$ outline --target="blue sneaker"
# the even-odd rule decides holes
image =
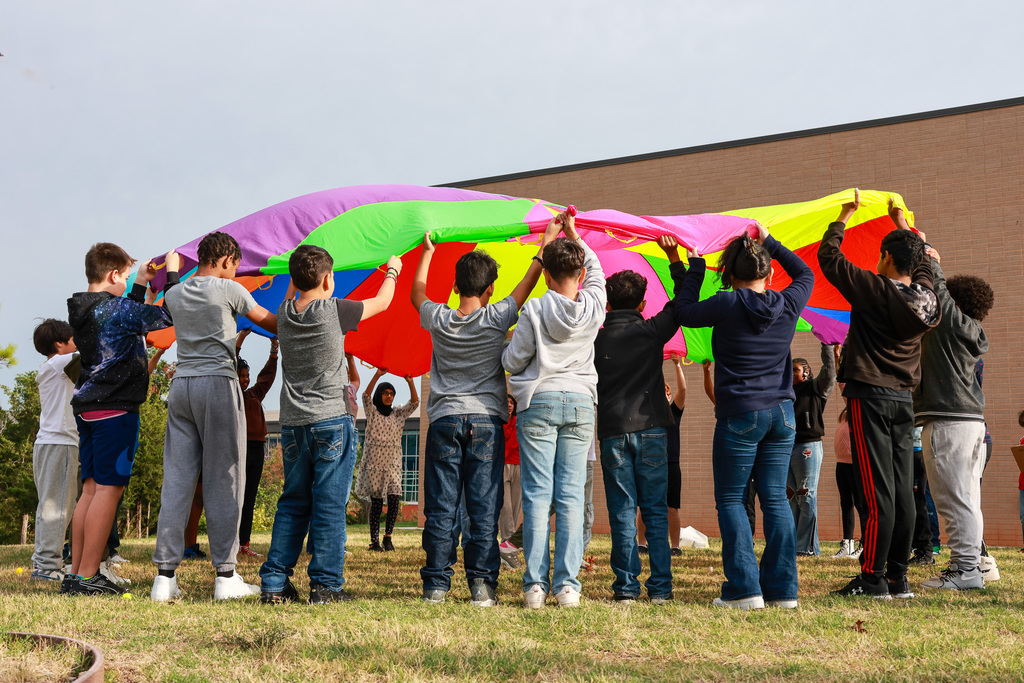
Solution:
[[[200,549],[198,543],[188,547],[184,550],[183,557],[184,560],[205,560],[209,559],[207,554]]]

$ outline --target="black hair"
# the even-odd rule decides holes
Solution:
[[[33,341],[35,349],[43,355],[48,357],[56,352],[56,343],[66,343],[73,338],[74,331],[71,325],[65,321],[51,318],[45,320],[35,327],[33,334]]]
[[[232,261],[240,261],[242,256],[240,247],[237,241],[229,234],[217,231],[207,234],[200,242],[197,248],[197,256],[200,266],[215,266],[223,257],[230,257]]]
[[[643,302],[648,282],[645,277],[631,270],[624,270],[613,274],[607,278],[606,285],[607,301],[612,310],[629,310],[636,309]]]
[[[793,359],[793,365],[798,365],[802,367],[804,375],[805,375],[804,380],[809,379],[811,372],[811,368],[809,363],[806,359],[797,357]]]
[[[455,264],[455,284],[461,296],[470,297],[477,297],[482,296],[489,286],[496,281],[498,274],[498,264],[491,255],[481,250],[474,250],[462,255]]]
[[[585,253],[582,247],[576,241],[563,237],[555,239],[544,248],[542,260],[544,268],[554,280],[559,282],[578,277],[584,267]]]
[[[731,289],[734,279],[744,281],[753,281],[765,278],[770,274],[772,258],[765,247],[747,235],[742,235],[733,239],[726,247],[720,261],[722,289]]]
[[[294,250],[289,259],[289,274],[295,287],[300,291],[304,292],[314,289],[320,285],[324,277],[333,270],[334,261],[328,251],[322,247],[310,245],[301,245]]]
[[[924,242],[919,235],[909,230],[895,229],[888,233],[882,240],[880,246],[880,254],[890,253],[894,267],[902,275],[910,275],[923,263],[925,256],[925,249]]]
[[[85,257],[85,269],[88,283],[101,283],[107,274],[112,271],[125,272],[136,262],[125,250],[113,243],[96,243],[88,251]]]
[[[517,401],[512,394],[508,394],[506,399],[512,402],[513,408],[511,413],[509,417],[510,420],[517,415],[518,405]]]
[[[1019,413],[1018,418],[1018,424],[1022,427],[1024,427],[1024,410],[1023,410]]]
[[[238,356],[237,361],[237,371],[235,371],[240,373],[243,369],[244,370],[248,371],[250,368],[249,364],[245,360]]]
[[[994,304],[994,293],[990,285],[983,279],[977,276],[964,274],[959,274],[951,277],[945,282],[949,295],[964,314],[980,322],[984,320]]]

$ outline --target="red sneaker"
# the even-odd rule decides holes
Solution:
[[[238,555],[248,556],[253,557],[262,557],[262,555],[254,551],[250,548],[249,544],[244,544],[239,547]]]

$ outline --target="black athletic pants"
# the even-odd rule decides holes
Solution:
[[[879,398],[850,398],[848,404],[850,419],[851,442],[856,476],[863,494],[868,516],[862,541],[861,569],[866,580],[878,582],[884,577],[896,579],[903,577],[907,570],[916,515],[913,488],[913,432],[914,420],[912,403]]]
[[[862,540],[867,517],[867,513],[864,505],[862,493],[858,487],[854,464],[837,462],[835,472],[837,487],[839,491],[844,539],[855,539],[855,509],[860,521],[860,533]]]
[[[243,545],[250,543],[253,520],[255,501],[264,467],[266,450],[265,441],[246,441],[246,475],[244,493],[239,532],[239,543]]]

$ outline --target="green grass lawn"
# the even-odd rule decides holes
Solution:
[[[408,681],[435,680],[542,681],[609,680],[766,680],[784,677],[807,680],[1019,680],[1024,678],[1024,556],[1014,548],[994,550],[1003,578],[982,591],[961,593],[919,591],[919,583],[942,567],[912,569],[911,582],[919,597],[909,601],[829,598],[828,593],[857,572],[856,562],[827,559],[837,544],[823,544],[823,558],[800,558],[800,609],[746,613],[710,607],[723,579],[717,538],[709,550],[687,551],[673,562],[675,603],[657,608],[641,602],[625,609],[610,602],[609,536],[595,536],[590,551],[597,567],[582,574],[584,602],[580,609],[527,611],[521,607],[521,574],[502,571],[498,593],[502,604],[489,610],[471,607],[460,562],[447,604],[431,606],[420,603],[420,534],[413,529],[395,532],[396,554],[367,553],[367,527],[350,527],[346,587],[360,599],[348,604],[313,607],[303,604],[264,608],[254,599],[218,604],[212,602],[214,572],[207,563],[187,562],[179,569],[179,584],[187,596],[175,604],[154,604],[147,598],[155,569],[150,560],[154,540],[125,541],[120,552],[132,561],[117,570],[133,581],[134,599],[60,597],[56,585],[29,581],[31,547],[0,546],[0,627],[4,631],[26,631],[70,636],[98,646],[106,655],[106,681]],[[0,640],[0,680],[64,680],[39,674],[45,667],[26,664],[26,649]],[[259,559],[240,563],[238,572],[255,581]],[[255,535],[252,548],[265,554],[270,534]],[[304,555],[295,584],[305,595]]]

